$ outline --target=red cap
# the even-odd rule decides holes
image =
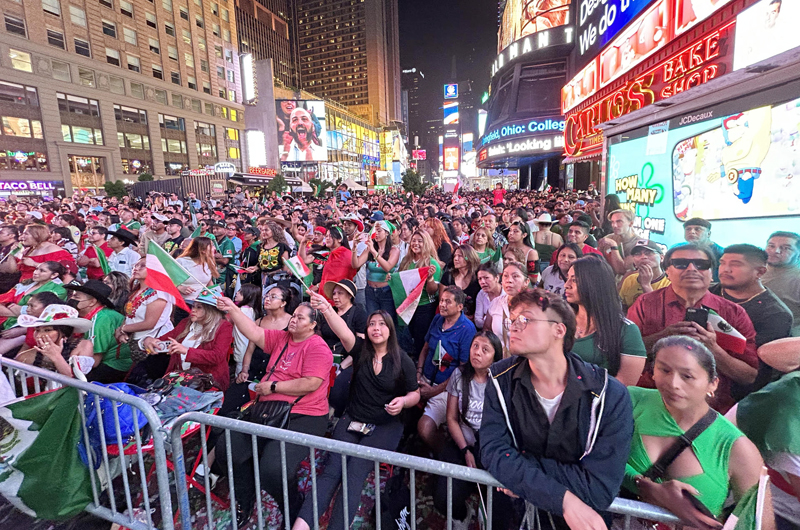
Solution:
[[[324,235],[327,233],[327,229],[323,226],[318,226],[313,230],[316,232],[318,232]]]

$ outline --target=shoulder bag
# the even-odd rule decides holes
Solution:
[[[242,414],[240,419],[262,425],[284,429],[288,427],[289,423],[289,419],[293,406],[299,402],[302,396],[298,396],[295,400],[290,402],[277,400],[265,401],[254,400],[250,405],[246,405],[242,407]],[[288,340],[281,352],[264,380],[268,382],[288,347]]]

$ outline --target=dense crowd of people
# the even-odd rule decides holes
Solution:
[[[765,504],[764,527],[784,530],[800,526],[800,235],[786,230],[762,235],[763,247],[737,241],[713,242],[711,222],[697,218],[684,222],[685,241],[669,248],[640,236],[634,228],[635,215],[613,195],[599,197],[596,191],[510,191],[497,188],[455,196],[449,193],[359,195],[339,186],[331,197],[254,196],[238,187],[223,200],[151,193],[143,199],[75,196],[48,200],[12,196],[0,202],[0,355],[101,384],[125,381],[146,387],[169,372],[195,369],[209,375],[225,396],[220,414],[234,416],[251,400],[293,402],[288,429],[387,450],[411,451],[447,462],[486,469],[506,486],[494,501],[494,528],[515,528],[538,521],[542,528],[598,529],[610,527],[609,504],[620,495],[665,507],[695,529],[718,529],[733,506],[753,493],[766,462],[773,483]],[[279,443],[263,440],[258,444],[261,488],[273,496],[297,530],[314,527],[312,501],[299,493],[295,470],[308,453],[301,447],[286,446],[290,498],[284,500]],[[341,494],[342,460],[330,457],[316,483],[320,505],[336,504],[328,529],[347,529],[342,503],[354,518],[372,462],[355,458],[347,459],[347,496]],[[211,438],[212,473],[227,469],[225,443],[231,444],[239,526],[251,519],[256,495],[251,436],[231,433],[230,440]],[[151,242],[165,250],[189,277],[169,292],[148,281]],[[407,271],[418,271],[422,289],[412,316],[397,314],[401,303],[392,283]],[[452,482],[454,528],[465,528],[475,516],[468,501],[477,486]],[[434,506],[445,514],[448,487],[444,479],[435,485]],[[292,263],[299,259],[310,272],[301,278]]]

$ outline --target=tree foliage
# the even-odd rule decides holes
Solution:
[[[144,173],[139,174],[138,179],[139,182],[150,181],[154,181],[154,178],[152,174],[146,172],[142,172]]]
[[[409,169],[402,174],[402,186],[405,191],[413,193],[417,196],[422,196],[429,187],[428,183],[423,182],[420,176],[416,171]]]
[[[314,189],[314,196],[318,197],[320,196],[324,196],[329,188],[333,188],[334,184],[330,181],[324,180],[318,178],[314,178],[309,181],[309,185]]]
[[[270,195],[273,191],[280,195],[289,187],[288,184],[283,176],[279,174],[280,175],[275,176],[266,187],[266,192]]]
[[[105,182],[104,187],[106,194],[110,197],[116,197],[120,199],[126,196],[127,192],[124,184],[120,179],[115,182]]]

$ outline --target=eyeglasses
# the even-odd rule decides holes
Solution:
[[[691,263],[695,268],[700,271],[706,271],[711,269],[713,265],[712,261],[708,259],[698,259],[678,258],[674,258],[670,260],[670,266],[680,270],[684,270],[688,268]]]
[[[275,301],[273,300],[283,301],[283,300],[282,296],[278,295],[269,295],[265,297],[265,300],[270,300]]]
[[[505,329],[509,331],[523,331],[526,329],[528,322],[546,322],[558,324],[563,323],[558,321],[545,319],[538,319],[528,318],[524,316],[519,315],[516,320],[512,320],[509,318],[505,318],[503,322]]]

